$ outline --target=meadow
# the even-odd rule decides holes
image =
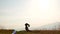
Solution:
[[[17,31],[16,34],[60,34],[60,30],[32,30],[28,32],[24,31]],[[12,34],[13,30],[0,30],[0,34]]]

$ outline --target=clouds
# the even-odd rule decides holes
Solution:
[[[16,15],[18,13],[23,14],[21,13],[27,10],[26,8],[28,7],[24,5],[28,4],[27,3],[27,1],[23,0],[0,0],[0,15],[5,15],[3,16],[8,15],[14,15],[15,14]]]
[[[59,11],[57,11],[59,9],[57,8],[57,2],[53,0],[53,1],[52,0],[51,1],[46,0],[44,1],[44,0],[42,1],[42,0],[0,0],[0,24],[6,26],[6,28],[9,28],[9,25],[10,27],[13,28],[13,27],[16,28],[17,27],[17,28],[19,28],[19,26],[21,26],[21,28],[23,28],[24,24],[26,22],[30,23],[32,27],[35,27],[36,26],[37,27],[37,26],[41,26],[41,25],[49,24],[60,20],[59,17],[60,17],[60,15],[59,15],[60,12]],[[16,25],[16,27],[13,26]],[[53,1],[55,2],[53,3]],[[55,6],[53,7],[53,6]],[[36,26],[36,25],[38,25]],[[52,2],[52,3],[51,2]],[[56,3],[56,4],[55,4]],[[7,26],[8,25],[8,26]],[[12,26],[12,27],[11,26]]]
[[[22,0],[6,0],[4,1],[5,0],[1,1],[0,0],[1,4],[0,2],[1,6],[8,7],[14,8],[17,7],[23,7],[21,8],[27,7],[25,5],[30,1]]]
[[[25,18],[27,14],[27,9],[29,8],[29,5],[28,5],[30,1],[27,0],[0,0],[0,25],[3,25],[5,28],[15,28],[16,29],[16,27],[19,28],[19,26],[22,26],[22,27],[20,27],[21,28],[24,27],[24,23],[25,23]],[[16,25],[16,26],[15,26]],[[22,25],[23,25],[23,26]]]

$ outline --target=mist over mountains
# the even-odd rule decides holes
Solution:
[[[42,30],[60,30],[60,22],[56,22],[56,23],[49,24],[41,26],[41,27],[35,29]]]
[[[56,22],[56,23],[49,24],[37,27],[34,27],[30,29],[31,31],[31,29],[34,30],[60,30],[60,22]],[[7,29],[3,26],[0,26],[0,29]],[[18,28],[17,27],[17,29],[18,29]],[[20,29],[19,28],[19,30],[20,30]]]

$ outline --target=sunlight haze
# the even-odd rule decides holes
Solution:
[[[24,25],[26,22],[30,24],[31,25],[30,29],[33,29],[38,27],[41,26],[48,24],[55,23],[56,22],[60,22],[60,1],[58,0],[0,0],[0,25],[2,28],[9,29],[23,30],[24,30]]]

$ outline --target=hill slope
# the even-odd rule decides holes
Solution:
[[[39,30],[41,31],[37,30],[32,31],[28,32],[24,31],[20,31],[15,34],[60,34],[60,31],[56,30]]]
[[[60,30],[60,22],[56,22],[58,23],[48,24],[40,27],[41,30]]]

